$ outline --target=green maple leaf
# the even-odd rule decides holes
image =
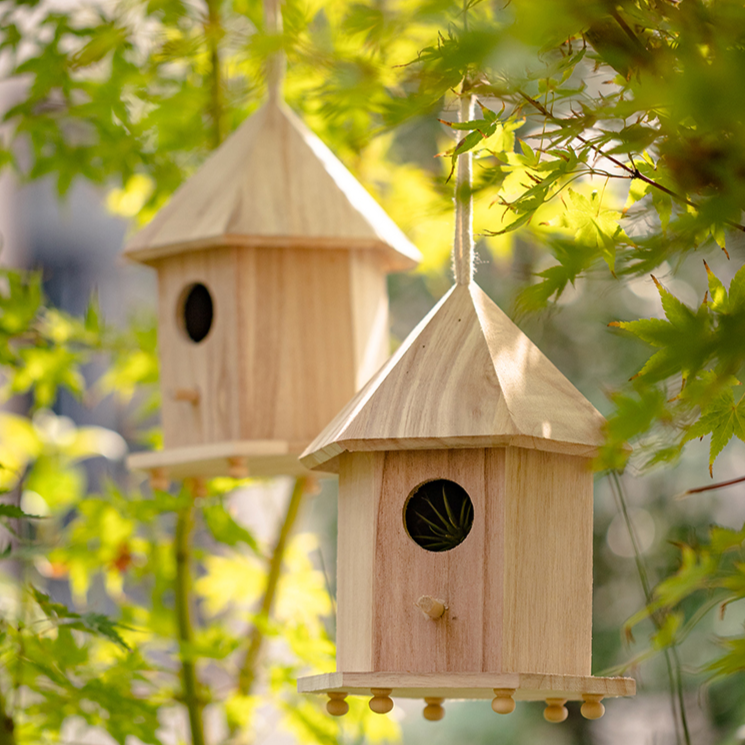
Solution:
[[[701,369],[711,355],[710,309],[705,305],[694,311],[673,295],[652,275],[661,299],[666,319],[643,319],[627,322],[613,322],[608,325],[626,330],[647,343],[660,349],[649,358],[636,377],[644,377],[650,381],[662,380],[674,374],[681,373],[684,379]]]
[[[702,409],[701,417],[689,428],[684,441],[711,435],[709,465],[710,475],[713,475],[713,466],[714,462],[727,443],[735,436],[745,442],[745,395],[735,404],[733,389],[731,387],[713,399],[709,405]]]
[[[583,195],[569,188],[563,202],[566,208],[563,217],[563,225],[573,231],[575,239],[583,244],[599,248],[611,272],[615,273],[615,248],[618,241],[627,237],[618,222],[622,216],[620,211],[603,208],[600,197],[595,191],[589,199]]]

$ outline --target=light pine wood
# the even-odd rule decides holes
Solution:
[[[425,703],[426,705],[423,710],[423,716],[426,721],[439,721],[443,719],[445,715],[445,710],[442,704],[444,702],[444,698],[438,697],[425,697]]]
[[[326,707],[327,711],[330,715],[338,717],[346,714],[349,709],[349,705],[345,700],[347,693],[341,692],[329,692],[328,697],[328,701]]]
[[[232,247],[175,256],[158,266],[158,293],[159,356],[161,363],[162,418],[165,447],[169,448],[240,439],[240,417],[236,402],[240,400],[241,384],[236,345],[237,296],[234,290],[237,266],[237,250]],[[183,298],[189,287],[197,283],[205,284],[213,300],[213,322],[208,335],[198,344],[189,339],[182,325]],[[176,399],[171,391],[199,389],[199,401]]]
[[[356,371],[355,392],[361,388],[378,370],[388,358],[390,353],[387,282],[385,274],[381,270],[378,256],[373,251],[354,251],[350,257],[350,286],[352,322],[355,343],[354,360]],[[327,424],[347,402],[346,399],[328,418],[319,429]],[[318,430],[312,436],[318,435]]]
[[[415,605],[428,617],[433,620],[438,620],[443,616],[447,608],[443,601],[437,600],[429,596],[422,596],[416,601]]]
[[[170,480],[178,481],[189,477],[211,477],[228,475],[232,468],[231,463],[233,458],[244,458],[246,472],[255,477],[261,477],[283,475],[303,475],[308,473],[299,462],[296,454],[302,449],[303,443],[297,443],[277,441],[229,441],[180,448],[134,453],[127,457],[127,466],[132,470],[150,473],[156,471],[165,479],[166,483]]]
[[[263,440],[310,441],[357,390],[357,372],[355,361],[359,347],[366,347],[366,330],[361,322],[355,327],[352,322],[352,308],[357,300],[351,293],[353,260],[349,251],[331,250],[321,253],[290,249],[271,251],[244,248],[239,255],[237,281],[239,335],[232,353],[240,363],[241,389],[233,404],[240,412],[240,439]],[[363,313],[370,299],[362,297]]]
[[[344,453],[340,459],[338,579],[337,668],[341,671],[481,672],[524,671],[587,676],[591,673],[592,605],[592,477],[586,459],[534,450],[506,448]],[[453,480],[464,488],[474,504],[474,525],[463,543],[448,552],[430,552],[421,548],[406,533],[402,514],[408,496],[422,483],[436,479]],[[418,602],[425,595],[448,608],[435,622],[422,612]]]
[[[580,458],[532,450],[508,448],[505,452],[504,493],[504,576],[503,671],[529,670],[538,672],[589,675],[591,671],[592,613],[592,545],[593,481],[588,462]]]
[[[495,689],[513,689],[515,701],[536,701],[556,698],[561,700],[580,701],[589,693],[608,698],[632,696],[636,693],[636,681],[632,678],[559,675],[544,675],[532,673],[451,673],[417,674],[405,672],[338,672],[300,678],[297,683],[299,693],[312,693],[325,694],[336,691],[343,691],[351,695],[369,696],[371,688],[391,688],[391,698],[403,698],[422,699],[426,697],[439,697],[449,700],[479,699],[492,700]]]
[[[514,699],[515,689],[494,689],[494,693],[495,695],[491,705],[493,711],[498,714],[505,715],[512,713],[515,708],[515,701]]]
[[[568,716],[568,711],[564,704],[566,703],[566,699],[560,697],[552,698],[546,698],[546,707],[544,710],[544,716],[545,720],[551,723],[560,723],[566,720]]]
[[[391,689],[385,688],[372,688],[371,692],[373,695],[369,702],[369,707],[372,712],[379,714],[385,714],[390,712],[394,706],[394,702],[390,697]]]
[[[580,710],[583,717],[590,720],[600,719],[605,714],[605,708],[601,701],[603,697],[602,695],[585,694],[583,697],[584,702],[582,705]]]
[[[405,341],[397,352],[310,445],[301,458],[307,467],[331,470],[340,452],[363,450],[405,450],[421,448],[459,448],[513,446],[592,457],[602,442],[603,417],[476,284],[454,286]]]
[[[381,208],[323,143],[281,102],[270,101],[239,128],[174,195],[168,204],[128,244],[124,254],[135,261],[150,262],[179,253],[226,245],[317,249],[377,250],[387,270],[403,270],[413,268],[420,258],[419,253]]]
[[[361,453],[342,457],[339,478],[337,573],[337,668],[346,670],[369,671],[373,670],[373,607],[375,600],[373,593],[374,578],[377,571],[375,553],[382,475],[383,453]]]
[[[145,458],[139,453],[130,460],[133,467],[165,467],[170,477],[230,475],[236,477],[306,473],[306,469],[295,460],[317,432],[331,420],[382,357],[387,341],[387,298],[384,275],[374,253],[333,250],[318,253],[294,249],[274,250],[224,248],[172,256],[159,262],[159,353],[162,363],[164,451]],[[212,295],[214,318],[209,334],[198,344],[189,339],[182,327],[181,307],[186,290],[197,281],[205,285]],[[229,462],[229,458],[246,458],[245,462]]]
[[[374,670],[404,670],[427,673],[501,670],[501,603],[488,603],[487,598],[499,599],[502,580],[501,529],[499,506],[502,500],[500,479],[490,479],[501,470],[490,462],[501,459],[504,452],[477,450],[415,452],[395,451],[384,454],[375,540],[372,618],[372,666]],[[474,510],[473,526],[465,541],[451,551],[431,552],[423,549],[406,533],[403,522],[403,509],[408,497],[416,487],[432,479],[449,479],[461,485],[471,498]],[[415,603],[424,594],[441,599],[449,611],[434,623],[422,614]],[[346,496],[340,489],[340,500]]]

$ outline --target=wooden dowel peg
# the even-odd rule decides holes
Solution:
[[[422,714],[427,721],[441,721],[445,715],[445,711],[442,705],[444,698],[428,697],[424,699],[426,705]]]
[[[433,620],[441,618],[447,609],[447,607],[443,601],[435,599],[429,596],[422,596],[416,601],[415,606],[419,608],[424,614]]]
[[[172,395],[174,400],[186,402],[196,405],[200,402],[200,393],[198,389],[194,388],[178,388],[174,390]]]
[[[150,470],[149,475],[149,482],[152,490],[156,490],[167,491],[170,485],[170,481],[166,471],[164,468],[155,468]]]
[[[339,717],[345,715],[349,710],[349,705],[345,700],[348,694],[345,692],[328,692],[328,697],[329,699],[326,705],[327,712],[333,716]]]
[[[605,712],[605,708],[601,701],[603,697],[602,695],[590,694],[583,694],[583,703],[580,710],[583,717],[589,720],[593,720],[601,718]]]
[[[553,723],[560,723],[566,720],[568,716],[568,711],[564,704],[566,703],[566,699],[548,698],[546,700],[546,707],[544,710],[544,717],[546,721]]]
[[[516,689],[494,689],[495,696],[492,702],[492,708],[495,713],[506,715],[512,713],[515,708],[515,702],[513,697]]]
[[[247,478],[249,474],[249,471],[246,458],[242,457],[230,457],[227,459],[228,467],[228,474],[231,478],[240,479]]]
[[[390,696],[392,689],[380,688],[374,688],[370,690],[373,695],[369,702],[369,708],[374,712],[378,714],[385,714],[391,711],[394,707],[394,703]]]
[[[208,491],[205,478],[199,477],[194,477],[187,480],[187,486],[191,492],[194,498],[202,498],[208,496]]]

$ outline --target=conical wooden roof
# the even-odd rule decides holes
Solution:
[[[476,284],[454,286],[410,335],[395,354],[300,456],[305,467],[336,470],[331,460],[345,451],[488,447],[509,445],[591,457],[602,443],[601,427],[605,419],[548,359]]]
[[[368,193],[324,144],[283,104],[271,101],[240,126],[176,192],[170,201],[125,247],[125,256],[137,261],[148,262],[176,253],[215,246],[236,245],[318,248],[374,249],[382,252],[386,269],[394,271],[414,267],[421,257],[419,252]]]

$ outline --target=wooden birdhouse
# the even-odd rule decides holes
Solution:
[[[420,253],[324,144],[274,95],[260,111],[248,119],[206,162],[126,248],[124,257],[151,266],[158,272],[158,321],[164,450],[131,456],[130,465],[164,479],[188,476],[293,474],[301,470],[296,457],[381,364],[388,352],[386,272],[406,270],[416,265]]]
[[[601,442],[602,416],[469,277],[449,291],[393,356],[301,456],[306,467],[339,472],[337,672],[300,679],[299,691],[329,694],[329,712],[343,714],[346,694],[370,695],[373,711],[390,711],[393,696],[425,699],[425,718],[441,719],[443,699],[492,698],[495,712],[510,713],[516,700],[545,700],[548,721],[561,721],[567,716],[565,701],[584,699],[584,715],[594,719],[603,714],[602,698],[634,694],[633,679],[591,677],[592,602],[593,478],[589,463]]]

